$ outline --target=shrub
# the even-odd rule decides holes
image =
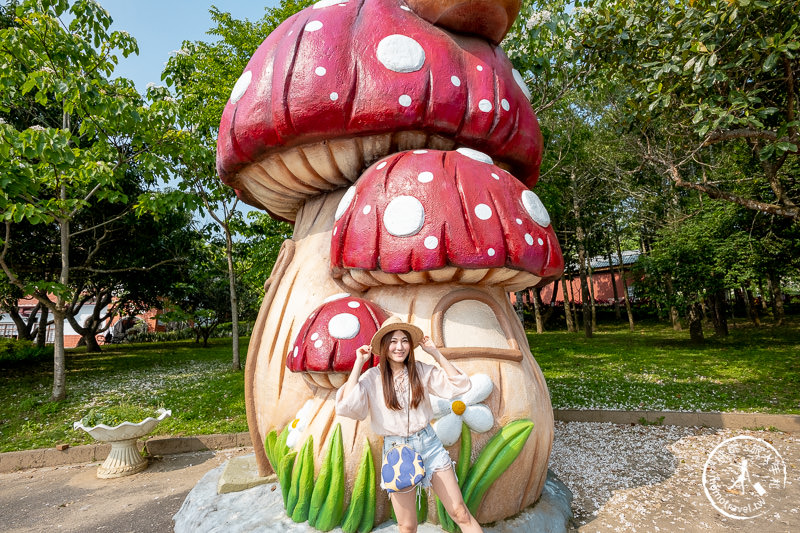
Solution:
[[[39,348],[31,341],[8,338],[0,338],[0,363],[17,363],[42,361],[53,357],[53,350],[52,346],[47,346],[43,348]]]

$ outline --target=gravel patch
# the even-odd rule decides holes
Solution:
[[[620,425],[608,423],[556,422],[554,444],[549,468],[573,491],[574,528],[587,531],[800,531],[800,435],[777,432],[669,426]],[[715,510],[706,497],[702,484],[702,472],[709,454],[721,441],[739,435],[748,435],[767,441],[777,449],[785,462],[787,475],[785,488],[769,494],[771,509],[767,515],[755,519],[739,520],[728,518]]]

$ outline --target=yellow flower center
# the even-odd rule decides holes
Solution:
[[[457,415],[461,415],[465,412],[466,407],[465,403],[459,400],[457,400],[452,403],[452,408],[453,412]]]
[[[298,417],[291,422],[291,427],[292,429],[296,429],[297,426],[299,422],[299,421]]]

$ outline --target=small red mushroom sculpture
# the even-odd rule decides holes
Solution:
[[[293,236],[284,243],[270,278],[249,347],[245,377],[245,401],[252,442],[263,442],[270,430],[282,431],[302,408],[312,413],[302,437],[314,436],[315,465],[318,470],[333,427],[341,425],[348,494],[367,442],[375,458],[381,456],[381,441],[366,424],[335,415],[335,388],[347,373],[346,353],[357,338],[344,339],[333,308],[356,301],[371,316],[359,318],[359,334],[365,336],[381,310],[420,326],[467,374],[486,374],[494,385],[484,404],[491,410],[496,425],[489,432],[472,434],[473,451],[478,454],[489,438],[511,420],[530,419],[535,425],[513,465],[487,491],[475,515],[483,523],[504,519],[535,503],[544,486],[553,434],[553,417],[547,388],[506,292],[557,278],[563,266],[559,247],[544,206],[530,189],[538,180],[543,141],[525,82],[498,45],[519,10],[519,0],[387,0],[322,0],[286,20],[263,41],[234,86],[220,122],[217,157],[217,172],[245,201],[295,225]],[[389,502],[378,489],[375,524],[389,517]],[[254,447],[259,472],[266,476],[270,468],[263,445]],[[353,295],[328,302],[317,311],[328,297],[346,291]],[[433,501],[429,518],[436,520]],[[419,360],[430,359],[418,350]]]
[[[301,328],[291,351],[287,355],[286,364],[290,371],[303,373],[310,385],[333,389],[343,385],[353,368],[355,360],[355,352],[358,347],[369,344],[373,336],[387,316],[380,308],[371,302],[343,293],[330,298],[311,314]],[[364,364],[363,371],[378,364],[378,357],[374,356]]]

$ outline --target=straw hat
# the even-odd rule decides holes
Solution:
[[[418,346],[424,334],[420,328],[412,324],[402,321],[398,316],[391,316],[385,320],[381,326],[373,336],[370,343],[371,349],[374,354],[380,355],[380,344],[383,337],[388,333],[398,330],[402,330],[408,334],[411,342],[411,351]]]

